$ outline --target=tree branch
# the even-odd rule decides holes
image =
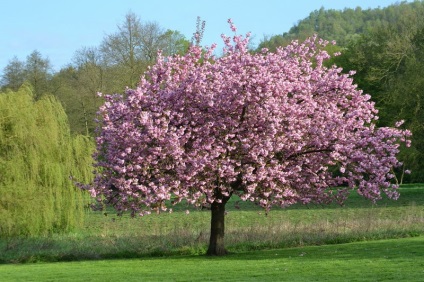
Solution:
[[[324,148],[326,149],[320,149],[310,150],[302,152],[295,153],[291,155],[290,155],[286,158],[287,160],[294,159],[302,155],[310,154],[313,153],[328,152],[332,152],[332,150],[328,148]]]

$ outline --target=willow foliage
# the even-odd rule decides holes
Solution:
[[[84,136],[71,136],[67,117],[61,105],[54,97],[46,95],[34,103],[33,93],[30,87],[24,85],[16,92],[0,93],[0,237],[43,235],[58,232],[68,231],[82,223],[84,216],[84,196],[80,190],[75,188],[70,177],[72,175],[79,180],[89,182],[91,178],[91,155],[93,148],[93,141]]]

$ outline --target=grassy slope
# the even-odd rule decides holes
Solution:
[[[233,254],[223,257],[186,256],[162,258],[90,261],[13,265],[0,265],[0,281],[151,281],[281,281],[422,281],[424,274],[424,236],[421,237],[332,245],[258,251]]]

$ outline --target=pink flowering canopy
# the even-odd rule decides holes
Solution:
[[[154,210],[166,210],[183,200],[196,206],[219,201],[234,194],[244,200],[257,202],[268,211],[273,205],[285,207],[297,203],[343,201],[350,189],[357,189],[359,194],[372,200],[380,199],[383,191],[391,198],[397,198],[393,169],[401,165],[396,156],[403,141],[408,147],[410,132],[396,128],[377,128],[374,123],[378,118],[374,103],[354,85],[350,74],[344,74],[335,66],[327,68],[322,63],[330,57],[324,49],[327,42],[313,37],[300,44],[296,41],[272,54],[265,49],[254,55],[247,48],[249,36],[222,37],[225,44],[223,57],[213,57],[214,45],[205,50],[193,45],[185,56],[162,57],[159,53],[158,62],[145,73],[136,89],[127,89],[126,95],[106,95],[104,105],[100,108],[99,133],[95,157],[96,175],[94,182],[87,188],[98,201],[112,204],[120,212],[129,211],[133,214],[147,214]],[[234,32],[235,26],[229,21]]]

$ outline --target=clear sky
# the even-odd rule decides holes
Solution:
[[[23,62],[32,51],[37,50],[45,57],[49,58],[56,71],[70,63],[75,51],[83,47],[98,46],[106,34],[117,32],[117,25],[121,24],[129,11],[134,12],[143,22],[152,21],[157,22],[162,28],[176,30],[180,32],[190,39],[195,31],[197,15],[207,22],[202,45],[208,45],[221,42],[220,33],[231,34],[227,22],[227,18],[232,18],[240,33],[252,32],[254,45],[266,36],[285,33],[296,23],[307,16],[313,11],[323,7],[327,9],[339,9],[361,7],[365,9],[370,8],[385,7],[396,2],[396,0],[291,0],[180,0],[68,0],[0,0],[0,75],[9,61],[16,55]]]

